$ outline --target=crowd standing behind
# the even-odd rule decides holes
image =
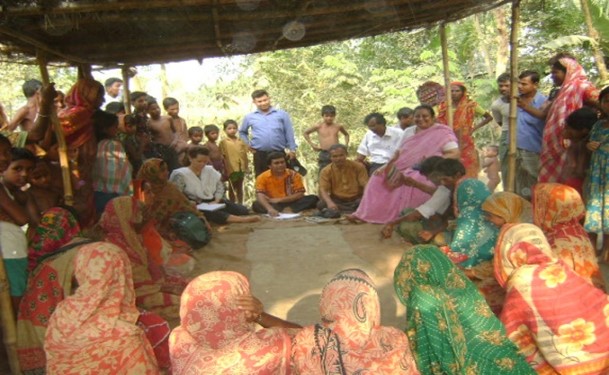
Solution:
[[[352,374],[371,371],[376,374],[530,374],[534,373],[605,374],[609,372],[609,300],[599,266],[596,240],[609,255],[609,205],[608,192],[609,87],[598,92],[574,57],[563,53],[550,60],[553,89],[547,97],[539,91],[540,74],[527,69],[518,75],[515,192],[493,192],[502,180],[506,185],[509,130],[510,74],[497,77],[499,95],[488,112],[469,97],[465,84],[453,81],[448,98],[399,109],[396,124],[389,127],[383,114],[373,111],[362,120],[367,129],[353,160],[349,159],[350,126],[336,122],[337,110],[332,104],[321,107],[322,121],[303,131],[304,140],[318,155],[318,195],[308,194],[302,174],[295,170],[297,143],[290,114],[272,105],[270,93],[256,89],[251,96],[255,110],[244,116],[241,125],[229,118],[221,129],[214,124],[188,127],[175,97],[158,100],[139,90],[129,94],[133,115],[125,115],[120,78],[109,78],[103,85],[91,78],[80,78],[65,95],[33,78],[22,85],[27,102],[9,121],[2,110],[0,144],[0,245],[18,325],[17,352],[23,373],[78,374],[93,370],[111,373],[147,373]],[[394,273],[394,287],[400,301],[407,307],[406,332],[380,325],[380,303],[373,280],[361,269],[339,271],[323,289],[320,300],[320,322],[306,327],[267,314],[261,301],[252,296],[245,276],[224,270],[189,278],[195,263],[191,252],[213,240],[211,222],[217,225],[260,221],[260,214],[302,213],[323,218],[382,224],[381,238],[392,237],[394,230],[408,245]],[[55,110],[66,139],[74,205],[65,207],[59,188],[61,167],[50,121]],[[493,120],[502,127],[499,145],[486,145],[480,159],[473,133]],[[251,210],[244,205],[244,183],[254,178],[256,194]],[[426,82],[423,98],[439,98],[437,83]],[[182,322],[171,334],[166,320],[179,318]],[[448,127],[448,100],[452,101],[454,124]],[[249,171],[248,151],[253,154],[253,176]],[[478,180],[481,165],[489,183]]]

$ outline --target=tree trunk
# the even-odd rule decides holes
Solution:
[[[160,73],[161,85],[161,90],[162,98],[165,98],[169,96],[169,86],[167,76],[166,65],[163,63],[160,64],[160,68],[161,74]]]
[[[508,62],[509,44],[509,39],[508,30],[506,22],[505,7],[500,7],[493,10],[492,13],[495,19],[497,30],[496,38],[497,48],[496,64],[495,71],[497,75],[498,75],[506,71],[507,66]]]
[[[490,78],[494,78],[495,75],[492,66],[490,56],[490,52],[485,41],[479,40],[478,43],[478,47],[483,56],[484,61],[487,74]],[[481,16],[478,14],[473,15],[473,22],[476,32],[480,37],[486,34],[482,29],[479,18]]]
[[[588,31],[588,36],[596,42],[592,43],[592,47],[595,60],[599,73],[600,81],[602,85],[606,84],[609,77],[605,63],[603,54],[599,48],[600,40],[600,36],[596,29],[595,29],[591,18],[588,0],[580,0],[581,2],[582,11]]]

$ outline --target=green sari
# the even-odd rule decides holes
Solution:
[[[407,332],[420,374],[448,375],[509,374],[536,374],[523,358],[519,355],[516,347],[507,337],[503,325],[494,315],[476,288],[458,268],[434,245],[419,245],[406,250],[394,274],[394,287],[401,302],[406,306],[407,316]]]

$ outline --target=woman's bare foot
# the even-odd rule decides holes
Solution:
[[[346,220],[352,223],[359,224],[364,222],[353,215],[355,214],[349,214],[344,216]]]

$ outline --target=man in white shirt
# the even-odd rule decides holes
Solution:
[[[357,161],[367,164],[368,174],[371,175],[377,169],[384,165],[393,157],[401,142],[403,132],[401,128],[389,127],[386,126],[386,120],[382,114],[378,113],[371,113],[365,117],[364,122],[367,126],[369,130],[365,135],[357,149]],[[368,157],[368,163],[365,162]]]
[[[112,102],[122,102],[122,92],[123,80],[115,77],[111,77],[106,80],[104,84],[105,90],[105,95],[104,97],[106,105]]]

